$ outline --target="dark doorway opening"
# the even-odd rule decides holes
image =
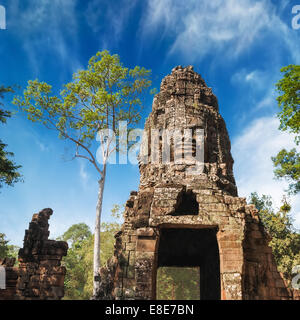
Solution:
[[[187,229],[163,228],[161,231],[158,250],[157,267],[179,267],[183,268],[187,267],[194,268],[200,268],[200,296],[200,300],[220,300],[220,263],[218,245],[216,235],[216,229]]]
[[[190,190],[186,191],[184,190],[179,193],[176,206],[175,211],[172,216],[191,215],[198,215],[199,211],[199,205],[196,199],[196,195]]]

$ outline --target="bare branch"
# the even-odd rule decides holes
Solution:
[[[89,157],[82,155],[76,153],[74,157],[79,158],[83,158],[89,160],[92,164],[93,162]]]
[[[56,129],[57,130],[62,134],[62,136],[70,140],[76,144],[78,148],[79,145],[82,148],[90,155],[91,159],[89,159],[101,176],[101,177],[103,176],[103,172],[102,171],[99,167],[96,162],[96,160],[91,151],[78,140],[72,137],[65,132],[56,125],[52,120],[48,119],[47,119]],[[52,118],[53,118],[47,109],[46,107],[46,109],[51,119]]]

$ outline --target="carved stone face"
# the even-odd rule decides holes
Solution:
[[[152,111],[145,124],[145,131],[140,156],[141,185],[145,186],[149,185],[153,186],[159,183],[181,183],[185,184],[197,179],[197,175],[203,180],[203,173],[207,179],[219,184],[219,188],[223,187],[232,194],[236,194],[236,188],[232,170],[233,161],[230,150],[230,142],[224,121],[218,111],[218,104],[217,99],[212,92],[211,88],[208,88],[201,76],[195,72],[191,66],[184,68],[180,66],[173,69],[171,74],[165,77],[162,81],[160,91],[154,98]],[[203,170],[192,179],[186,172],[194,170],[195,164],[203,161]],[[195,134],[203,129],[203,141]],[[199,151],[204,152],[200,162],[196,155],[200,155]],[[177,131],[182,135],[177,139],[174,135]],[[177,165],[182,165],[179,171]]]

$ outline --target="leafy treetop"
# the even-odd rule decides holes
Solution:
[[[14,154],[5,150],[7,145],[0,140],[0,188],[5,184],[11,186],[15,183],[21,180],[21,174],[17,170],[22,167],[17,165],[10,159]],[[0,100],[0,119],[0,123],[5,124],[8,118],[11,117],[11,112],[10,112],[1,108],[3,104]],[[0,86],[0,99],[4,98],[4,94],[9,92],[13,92],[13,88],[9,87]]]
[[[277,98],[278,104],[281,110],[278,114],[280,121],[280,129],[285,131],[286,129],[292,133],[296,134],[296,139],[297,145],[300,141],[300,136],[299,138],[300,130],[300,65],[288,65],[290,66],[283,67],[280,71],[284,74],[282,79],[277,82],[276,88],[280,95]]]
[[[118,55],[110,55],[108,51],[103,51],[98,53],[90,59],[87,70],[81,70],[73,75],[73,81],[65,85],[59,96],[52,95],[52,86],[39,80],[29,81],[23,97],[15,97],[13,103],[23,109],[27,114],[30,121],[43,123],[47,128],[58,130],[60,138],[72,140],[77,146],[76,157],[86,158],[93,164],[101,175],[103,175],[90,148],[92,142],[99,130],[104,129],[113,129],[116,133],[118,121],[126,121],[129,128],[140,120],[141,116],[142,102],[141,98],[147,91],[151,84],[150,78],[151,72],[142,67],[137,66],[131,70],[123,66]],[[85,154],[79,154],[78,149],[82,149]],[[108,151],[104,156],[109,156]]]

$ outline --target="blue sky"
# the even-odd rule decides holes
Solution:
[[[99,51],[106,49],[119,55],[125,66],[132,67],[139,65],[152,70],[153,85],[158,88],[162,79],[176,65],[193,65],[218,97],[221,114],[225,119],[232,143],[232,151],[235,162],[234,170],[240,196],[247,197],[253,191],[273,195],[277,207],[287,183],[273,180],[271,157],[284,146],[290,148],[294,146],[292,137],[278,130],[276,95],[273,84],[280,78],[280,67],[290,64],[300,64],[300,30],[292,29],[292,7],[300,1],[242,0],[185,0],[117,0],[113,1],[95,0],[0,0],[0,4],[6,8],[6,30],[0,30],[0,84],[9,85],[17,84],[24,88],[28,80],[37,78],[52,84],[56,93],[64,83],[71,81],[73,72],[86,67],[89,58]],[[5,187],[0,192],[0,232],[4,232],[13,244],[22,245],[24,234],[33,213],[47,207],[53,208],[54,213],[50,221],[51,238],[57,237],[74,223],[85,222],[93,228],[97,193],[97,175],[95,169],[82,159],[70,161],[72,149],[70,145],[58,139],[56,133],[28,121],[23,113],[17,113],[6,125],[0,127],[0,138],[9,145],[9,150],[15,152],[15,161],[21,165],[25,182],[17,184],[13,188]],[[129,164],[109,167],[104,197],[103,220],[109,221],[110,210],[114,204],[125,204],[131,190],[137,190],[139,181],[138,167]],[[300,229],[300,196],[291,198],[296,226]],[[151,110],[152,97],[146,100],[144,115],[140,127]],[[12,97],[6,99],[8,109]]]

